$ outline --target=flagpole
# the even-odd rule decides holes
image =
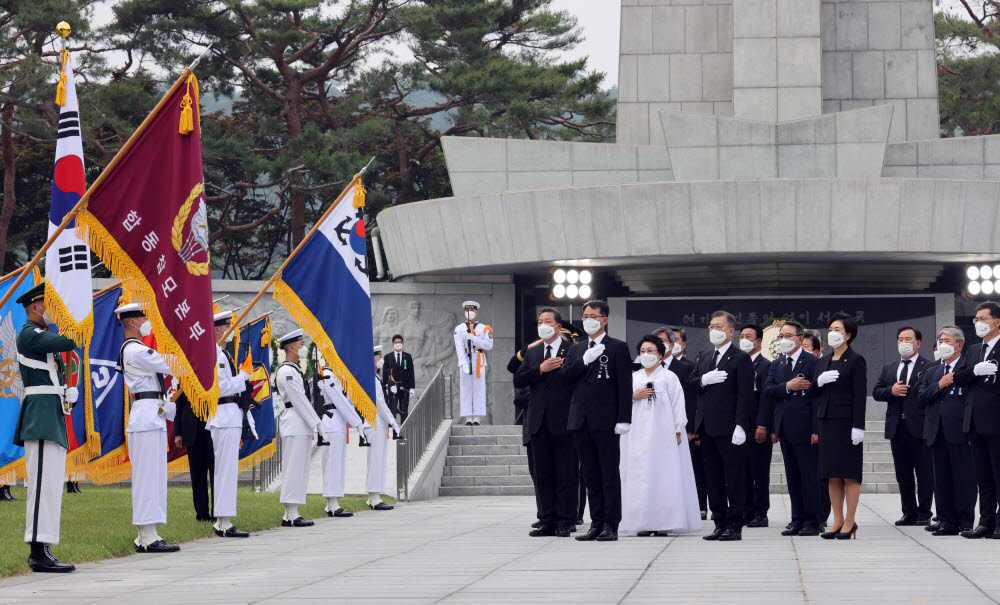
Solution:
[[[69,224],[86,205],[93,191],[100,186],[147,128],[173,95],[186,81],[187,76],[191,73],[191,67],[185,67],[180,76],[114,157],[72,209],[66,215],[32,259],[25,265],[24,269],[13,285],[0,299],[0,309],[7,303],[24,279],[45,255],[47,251]]]
[[[365,166],[355,175],[347,186],[305,236],[285,260],[279,268],[265,283],[263,287],[257,294],[246,306],[244,310],[232,323],[217,343],[222,346],[225,341],[255,305],[280,276],[282,271],[297,254],[309,239],[318,229],[324,221],[340,203],[355,184],[359,182],[362,176],[375,159],[374,155]]]

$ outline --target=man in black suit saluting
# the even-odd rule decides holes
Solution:
[[[605,301],[595,300],[585,304],[583,311],[583,327],[588,336],[587,340],[571,346],[561,373],[564,383],[573,389],[568,418],[568,429],[574,432],[574,440],[588,489],[592,525],[587,533],[576,538],[581,541],[613,541],[618,539],[617,529],[621,518],[621,486],[619,470],[619,435],[627,433],[630,427],[632,403],[632,387],[631,354],[625,342],[609,337],[606,332],[609,308]]]
[[[391,410],[395,413],[399,413],[401,423],[405,421],[408,415],[409,400],[415,393],[415,376],[412,355],[403,350],[404,342],[402,335],[397,334],[392,337],[393,351],[385,356],[382,372],[382,382],[389,391],[388,403]]]
[[[572,436],[566,427],[572,389],[560,379],[560,373],[571,343],[561,337],[561,316],[555,309],[546,307],[539,312],[537,328],[541,343],[526,350],[524,359],[513,379],[515,388],[529,388],[529,401],[524,421],[525,433],[529,435],[540,526],[528,534],[534,537],[553,536],[568,537],[574,528],[577,515],[577,459]]]
[[[731,344],[736,325],[735,319],[729,312],[717,311],[712,314],[709,327],[710,338],[715,350],[701,353],[689,381],[700,388],[695,426],[702,443],[709,502],[716,526],[715,530],[703,539],[726,541],[741,540],[746,494],[746,450],[744,446],[749,428],[753,393],[753,369],[750,356]]]

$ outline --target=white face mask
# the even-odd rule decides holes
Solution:
[[[583,327],[585,332],[589,335],[593,335],[600,331],[601,327],[601,323],[599,319],[589,318],[585,318],[583,321]]]
[[[988,322],[975,322],[975,331],[977,336],[981,338],[985,337],[990,331],[990,325],[992,321]]]
[[[396,343],[393,345],[393,349],[398,352],[401,352],[403,349],[403,343]]]
[[[914,352],[914,348],[913,344],[908,342],[898,343],[898,352],[901,357],[907,357],[912,356]]]
[[[384,364],[384,359],[381,358],[376,361],[375,366],[377,370],[381,370]]]
[[[949,359],[954,355],[955,351],[955,346],[945,343],[939,343],[937,350],[935,354],[937,358],[942,359]]]
[[[537,329],[538,336],[543,340],[547,340],[553,337],[555,333],[555,328],[548,324],[538,324]]]
[[[643,367],[647,369],[650,369],[656,366],[659,362],[659,356],[655,354],[648,353],[644,353],[640,355],[640,362]]]
[[[718,346],[722,344],[726,341],[726,332],[719,330],[711,329],[709,335],[710,341],[714,346]]]
[[[465,316],[468,321],[473,321],[475,320],[477,316],[477,312],[475,311],[469,310],[465,312]]]
[[[845,339],[844,334],[837,332],[832,331],[828,333],[828,342],[832,347],[836,348],[840,346],[844,343]]]
[[[672,353],[674,356],[678,356],[682,354],[683,350],[682,345],[679,341],[673,345]]]
[[[749,354],[754,348],[754,344],[753,341],[745,339],[741,339],[739,344],[741,351]]]
[[[140,326],[139,331],[141,336],[146,337],[150,335],[152,331],[152,326],[151,321],[147,320]]]
[[[778,342],[781,353],[788,355],[795,349],[796,345],[795,340],[782,338]]]

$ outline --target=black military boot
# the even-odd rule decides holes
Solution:
[[[38,542],[30,542],[31,552],[27,561],[33,572],[64,573],[72,572],[76,569],[74,565],[62,563],[50,552],[48,545]]]

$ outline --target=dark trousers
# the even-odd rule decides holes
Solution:
[[[937,515],[943,528],[972,529],[975,519],[975,505],[977,494],[972,451],[968,444],[953,445],[946,442],[941,436],[931,448],[932,453],[935,497]]]
[[[541,511],[540,494],[537,482],[535,468],[533,453],[533,443],[530,441],[525,444],[527,455],[527,461],[528,471],[532,481],[536,503],[536,518],[541,519]]]
[[[769,434],[763,443],[757,443],[750,435],[746,444],[747,452],[747,483],[745,509],[745,516],[748,521],[755,517],[767,515],[769,508],[769,493],[770,471],[773,445]]]
[[[791,506],[791,525],[802,528],[818,526],[820,522],[820,503],[821,487],[818,470],[818,446],[809,444],[797,445],[790,444],[783,438],[779,443],[782,454]],[[827,505],[829,508],[829,496],[827,491]],[[827,488],[824,481],[821,488]]]
[[[534,460],[535,476],[534,480],[539,512],[538,517],[542,522],[562,526],[575,525],[577,509],[577,479],[578,475],[577,458],[572,435],[568,433],[560,435],[553,434],[543,421],[541,428],[531,438],[531,455]]]
[[[407,419],[409,405],[410,395],[408,390],[400,388],[394,396],[395,403],[395,407],[394,411],[400,415],[400,425]]]
[[[933,474],[930,448],[923,439],[912,437],[902,420],[890,442],[896,478],[899,488],[903,516],[915,516],[921,518],[930,518],[934,491]]]
[[[621,488],[619,468],[620,453],[619,448],[619,437],[611,430],[593,430],[585,424],[581,429],[574,431],[573,438],[584,475],[588,493],[592,526],[597,527],[607,524],[617,531],[621,519]]]
[[[746,444],[740,446],[732,445],[730,436],[710,436],[702,434],[701,438],[703,449],[704,464],[709,502],[716,527],[724,527],[730,529],[740,529],[744,522],[744,509],[746,497]]]
[[[691,456],[697,491],[700,510],[707,511],[707,497],[708,493],[705,479],[703,455],[702,454],[702,446],[699,442],[701,438],[688,441]]]
[[[214,484],[214,451],[211,433],[204,429],[198,429],[198,436],[195,446],[186,447],[189,463],[193,502],[196,515],[202,518],[207,518],[211,516],[210,509],[209,487]]]
[[[997,524],[997,490],[1000,485],[1000,435],[983,435],[973,431],[970,436],[975,474],[979,492],[980,524],[987,527],[996,528]]]
[[[829,492],[829,480],[821,477],[819,485],[819,499],[820,503],[819,516],[821,526],[826,524],[832,510],[832,505]],[[818,459],[817,461],[817,475],[818,473]]]
[[[587,503],[587,491],[586,482],[583,474],[582,465],[577,457],[577,470],[578,475],[577,482],[578,486],[577,497],[577,520],[583,520]]]

